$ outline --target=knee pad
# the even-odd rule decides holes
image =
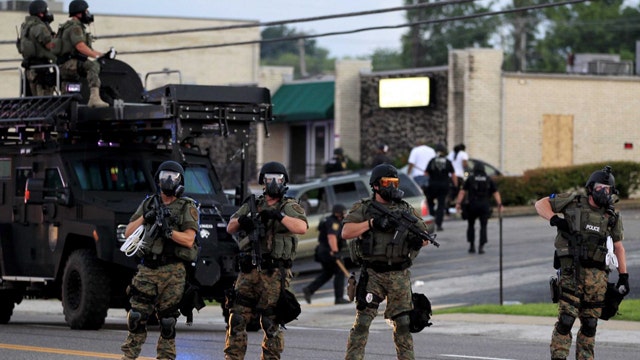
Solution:
[[[128,330],[132,333],[142,333],[146,331],[146,325],[148,316],[137,311],[131,308],[127,315],[127,324]]]
[[[353,331],[357,333],[362,334],[367,332],[372,322],[373,318],[369,315],[364,314],[360,313],[358,317],[357,315],[356,321],[353,328]]]
[[[400,316],[395,319],[395,330],[397,334],[406,334],[410,333],[410,320],[409,316],[405,314]]]
[[[246,323],[243,316],[240,314],[232,311],[229,316],[229,328],[231,335],[235,335],[246,330]]]
[[[592,317],[587,317],[589,318],[581,318],[581,326],[580,330],[583,335],[587,337],[594,337],[596,333],[597,323],[597,319]]]
[[[276,336],[278,334],[279,330],[279,326],[274,320],[273,316],[269,316],[263,313],[260,317],[260,324],[267,338],[272,338]]]
[[[561,314],[558,321],[556,325],[556,329],[559,334],[564,335],[568,335],[570,332],[574,322],[576,318],[568,314],[562,313],[564,314]]]
[[[176,329],[175,331],[176,323],[176,318],[172,317],[165,317],[159,319],[160,327],[160,334],[162,338],[167,339],[174,339],[176,335]]]

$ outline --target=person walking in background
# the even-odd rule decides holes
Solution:
[[[347,164],[348,160],[344,154],[344,150],[341,148],[337,148],[333,151],[334,155],[330,161],[325,164],[325,173],[330,173],[343,171],[347,169]]]
[[[494,181],[485,172],[484,164],[475,162],[472,174],[468,177],[458,195],[456,202],[456,211],[461,211],[463,201],[467,196],[467,220],[468,224],[467,231],[467,240],[469,243],[469,253],[475,253],[475,225],[476,219],[479,219],[480,225],[479,248],[479,254],[485,254],[484,247],[487,242],[487,228],[488,220],[491,214],[491,209],[490,198],[493,196],[497,205],[499,213],[502,211],[502,205],[501,196]]]
[[[377,148],[376,153],[373,159],[371,167],[373,168],[378,165],[383,164],[390,164],[393,162],[392,161],[387,154],[389,150],[389,146],[385,144],[380,144]]]
[[[468,164],[469,156],[466,150],[466,146],[462,143],[455,146],[452,151],[448,154],[447,158],[451,161],[456,175],[458,179],[458,186],[454,186],[451,182],[450,196],[451,202],[454,203],[461,188],[465,178],[465,173],[468,169]]]
[[[629,275],[627,271],[625,249],[622,243],[624,238],[622,221],[619,212],[615,210],[613,196],[616,192],[615,180],[610,167],[606,166],[603,170],[593,172],[586,183],[586,196],[574,193],[553,194],[537,201],[535,207],[538,214],[556,228],[554,265],[560,272],[559,278],[560,296],[558,302],[558,318],[553,330],[550,350],[551,360],[562,360],[568,358],[572,341],[571,330],[576,319],[580,320],[581,325],[576,338],[576,360],[594,359],[596,327],[605,301],[608,283],[609,270],[617,261],[618,279],[615,288],[623,296],[629,293]],[[607,257],[612,251],[616,261]],[[611,243],[611,249],[606,243]]]
[[[430,160],[436,156],[435,150],[429,146],[426,145],[426,139],[420,139],[417,146],[412,149],[409,155],[408,162],[407,174],[412,177],[421,188],[426,192],[426,188],[428,184],[428,179],[425,175],[426,168]]]
[[[451,162],[446,157],[446,147],[442,144],[438,144],[435,149],[437,154],[428,164],[425,173],[429,178],[429,183],[426,190],[427,203],[431,214],[435,214],[435,222],[438,232],[443,230],[442,225],[447,204],[447,199],[449,192],[449,181],[452,181],[457,188],[458,180]]]
[[[341,204],[335,204],[332,209],[332,214],[323,219],[318,226],[319,233],[318,240],[319,244],[316,248],[315,256],[315,260],[321,263],[322,267],[322,272],[307,287],[303,288],[303,292],[306,302],[310,304],[312,295],[329,280],[334,277],[334,286],[335,304],[345,304],[350,302],[344,298],[345,279],[345,275],[336,262],[341,261],[336,255],[344,248],[345,242],[341,236],[342,228],[342,221],[344,218],[346,210],[345,206]]]

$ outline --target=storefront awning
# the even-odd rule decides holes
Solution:
[[[335,81],[325,81],[323,82],[318,82],[287,84],[282,85],[272,97],[273,111],[276,122],[286,122],[333,119],[334,117],[334,97]]]

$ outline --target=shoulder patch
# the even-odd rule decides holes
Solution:
[[[351,213],[351,211],[355,211],[362,207],[363,206],[363,202],[355,202],[350,211]]]
[[[304,209],[301,205],[296,202],[297,203],[292,203],[291,206],[294,211],[300,214],[304,214],[305,213]]]
[[[190,207],[189,210],[190,214],[193,218],[194,220],[198,221],[199,215],[197,209],[194,207]]]
[[[332,230],[334,231],[338,231],[340,227],[340,224],[336,222],[335,221],[332,225]]]

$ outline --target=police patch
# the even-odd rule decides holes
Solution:
[[[340,224],[335,222],[332,225],[332,230],[334,231],[338,231],[340,227]]]
[[[304,209],[301,205],[297,203],[293,203],[292,206],[292,208],[296,213],[301,214],[305,214]]]
[[[194,220],[198,221],[199,215],[197,209],[194,207],[190,207],[190,211],[189,209],[190,214],[193,218]]]

